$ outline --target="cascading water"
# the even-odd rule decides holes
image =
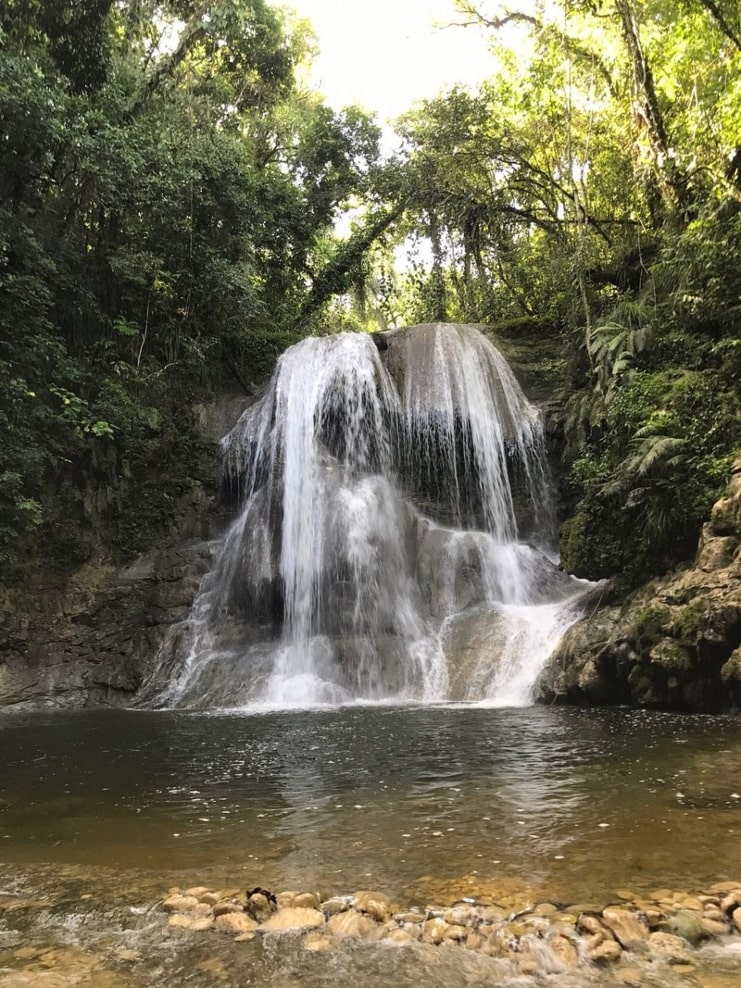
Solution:
[[[302,341],[281,356],[268,391],[222,441],[226,479],[240,488],[241,512],[218,548],[215,566],[204,580],[189,620],[166,643],[163,661],[143,696],[162,704],[190,706],[304,706],[362,700],[477,701],[499,704],[526,704],[533,681],[561,633],[575,620],[589,585],[561,573],[548,553],[554,536],[542,428],[538,412],[527,400],[505,360],[476,327],[430,323],[384,334],[378,347],[370,335],[347,333]]]

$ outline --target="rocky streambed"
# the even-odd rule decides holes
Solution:
[[[126,902],[107,902],[105,881],[95,892],[80,884],[75,896],[23,898],[0,889],[0,988],[59,988],[74,985],[108,988],[190,984],[238,986],[261,982],[276,985],[334,986],[358,980],[371,988],[394,984],[441,986],[480,984],[540,986],[644,985],[731,988],[741,976],[741,881],[728,880],[694,891],[659,888],[644,896],[627,889],[618,890],[610,902],[554,902],[515,897],[505,883],[482,886],[446,905],[407,905],[376,889],[344,895],[205,885],[169,888],[162,899],[143,901],[129,885],[125,890]],[[26,937],[11,939],[35,915]]]
[[[694,970],[693,949],[713,938],[738,937],[741,932],[741,882],[725,881],[695,894],[664,889],[655,890],[649,897],[634,898],[630,891],[620,891],[612,904],[539,902],[519,905],[486,895],[462,898],[448,906],[400,908],[388,895],[378,891],[358,891],[351,895],[336,895],[323,899],[314,892],[220,889],[198,886],[187,889],[171,888],[162,902],[170,926],[198,934],[213,930],[232,935],[239,942],[288,933],[300,935],[305,950],[332,950],[345,938],[402,944],[454,945],[508,962],[513,971],[531,975],[543,967],[571,969],[591,965],[607,965],[637,961],[669,965],[689,974]],[[741,939],[734,944],[741,951]]]

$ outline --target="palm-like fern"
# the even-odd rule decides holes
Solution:
[[[669,436],[660,431],[663,426],[651,423],[637,430],[630,443],[632,451],[618,466],[612,478],[603,485],[602,492],[606,495],[628,492],[632,505],[645,498],[652,488],[653,482],[663,479],[685,460],[686,438]]]

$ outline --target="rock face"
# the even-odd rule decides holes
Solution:
[[[38,591],[38,603],[32,616],[6,609],[0,629],[0,707],[48,706],[125,705],[136,694],[170,625],[187,617],[200,579],[211,563],[209,542],[190,540],[169,550],[151,552],[123,570],[107,566],[85,566],[64,589],[42,588]]]
[[[23,597],[0,593],[0,707],[76,707],[88,705],[127,705],[149,673],[152,661],[170,626],[187,618],[202,575],[210,568],[212,550],[208,540],[224,523],[215,495],[219,480],[219,459],[214,445],[212,490],[195,480],[181,503],[173,506],[172,547],[148,552],[127,566],[118,568],[106,562],[89,562],[66,580],[53,576],[35,577],[24,590]],[[203,440],[214,441],[225,420],[238,416],[245,407],[245,399],[230,399],[201,410]]]
[[[733,463],[727,494],[713,506],[709,523],[704,526],[694,564],[649,583],[621,607],[602,607],[573,626],[564,637],[540,677],[537,688],[538,699],[547,703],[588,704],[624,704],[665,709],[712,712],[741,709],[741,458]]]

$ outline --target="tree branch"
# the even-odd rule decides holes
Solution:
[[[722,33],[729,39],[739,52],[741,52],[741,38],[737,35],[729,24],[715,0],[699,0],[700,4],[707,11],[715,21]]]

